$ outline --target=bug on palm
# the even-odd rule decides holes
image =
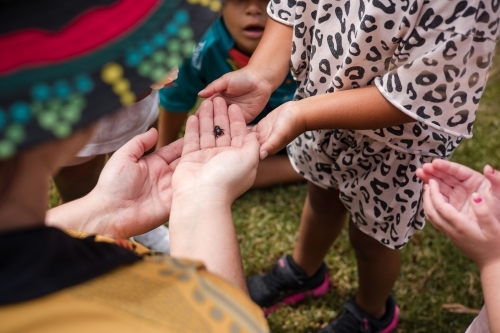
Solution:
[[[214,128],[214,132],[215,138],[219,138],[217,137],[224,135],[224,130],[217,125]]]

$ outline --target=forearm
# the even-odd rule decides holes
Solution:
[[[415,121],[412,117],[408,116],[385,99],[375,86],[368,86],[361,88],[348,90],[314,96],[294,102],[294,108],[300,123],[304,126],[303,131],[325,129],[346,129],[359,130],[383,128]]]
[[[292,46],[293,28],[275,21],[270,18],[267,21],[263,36],[251,58],[248,65],[253,70],[264,80],[271,84],[273,91],[279,87],[283,82],[290,70],[290,62]]]
[[[103,208],[105,205],[103,202],[95,203],[92,193],[88,195],[73,201],[58,206],[47,211],[45,220],[47,225],[63,229],[83,231],[92,234],[100,234],[113,237],[117,236],[111,231],[106,229],[106,224],[102,223],[101,222],[107,214]]]
[[[231,203],[223,199],[219,200],[213,192],[198,191],[194,194],[181,196],[174,195],[169,223],[171,244],[171,253],[173,257],[190,259],[202,261],[210,272],[217,274],[247,292],[239,248],[231,212]]]
[[[482,286],[486,307],[490,329],[491,333],[500,333],[500,290],[498,287],[500,280],[500,262],[481,268],[481,276]]]

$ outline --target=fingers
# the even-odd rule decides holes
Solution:
[[[424,195],[424,203],[426,199],[432,204],[428,213],[426,210],[426,214],[435,226],[442,231],[449,237],[456,240],[456,235],[463,234],[464,230],[470,227],[469,221],[471,218],[466,210],[457,210],[455,206],[447,202],[441,192],[438,184],[435,180],[431,179],[425,194]]]
[[[492,190],[494,193],[498,193],[500,190],[500,171],[496,170],[489,165],[485,165],[483,172],[484,176],[489,180],[491,184]]]
[[[198,93],[198,96],[204,98],[208,98],[215,94],[223,91],[227,89],[227,79],[226,75],[223,75],[223,76],[209,84],[207,87]]]
[[[193,115],[188,118],[186,125],[186,129],[184,137],[184,143],[182,151],[182,156],[183,156],[192,152],[200,150],[199,122],[198,117]]]
[[[174,161],[178,160],[182,153],[184,145],[184,138],[181,138],[172,143],[157,150],[152,154],[156,155],[162,158],[165,162],[171,166]]]
[[[448,219],[452,212],[457,212],[455,208],[446,202],[439,189],[439,184],[435,180],[431,179],[424,193],[424,209],[427,217],[430,221],[436,228],[444,233],[448,236],[453,232]],[[446,208],[444,217],[442,212],[444,207]]]
[[[199,132],[200,148],[203,149],[212,148],[216,145],[215,141],[214,130],[214,107],[213,102],[209,100],[204,100],[201,104],[199,108]]]
[[[476,216],[481,229],[485,232],[491,232],[495,230],[500,230],[500,225],[498,217],[494,216],[492,212],[491,213],[491,208],[487,201],[483,198],[477,193],[474,193],[471,197],[471,205]]]
[[[247,133],[249,132],[242,112],[239,106],[235,104],[228,107],[228,113],[230,124],[231,142],[231,146],[236,147],[240,147],[243,145],[243,141]],[[256,140],[256,134],[255,137]]]
[[[119,156],[127,156],[131,158],[136,161],[142,157],[145,152],[153,147],[156,143],[158,137],[158,133],[156,129],[152,128],[150,130],[142,134],[136,136],[127,142],[126,144],[116,151],[114,155]]]
[[[250,156],[255,156],[256,158],[256,162],[258,162],[258,158],[260,145],[257,138],[257,133],[248,133],[250,134],[244,136],[242,140],[242,149],[247,152]]]
[[[231,145],[231,138],[230,123],[228,115],[228,108],[224,98],[218,97],[213,100],[214,110],[214,119],[212,131],[215,137],[215,143],[217,147],[227,147]],[[215,125],[219,127],[216,132]]]
[[[267,138],[259,132],[259,140],[261,144],[260,151],[260,158],[261,160],[265,159],[268,155],[272,155],[278,152],[278,151],[286,146],[288,140],[286,140],[286,133],[285,133],[279,129],[275,128],[273,130]]]
[[[458,182],[458,184],[470,178],[479,173],[470,168],[465,166],[458,163],[448,161],[439,159],[435,159],[432,163],[433,169],[439,174],[441,178],[446,178],[449,185],[453,185]]]

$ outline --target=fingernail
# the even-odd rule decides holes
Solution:
[[[423,189],[425,192],[428,188],[428,185],[426,184],[424,184]]]
[[[260,152],[260,158],[261,160],[265,159],[268,155],[268,152],[264,150]]]
[[[477,197],[472,200],[476,203],[481,203],[482,202],[482,198],[481,197]]]

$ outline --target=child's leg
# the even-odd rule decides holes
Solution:
[[[345,223],[347,211],[339,198],[339,191],[335,190],[327,190],[308,182],[308,195],[305,202],[302,213],[298,241],[293,254],[294,261],[306,272],[308,276],[312,276],[319,268],[332,244],[340,233]]]
[[[96,185],[105,163],[105,159],[106,155],[99,155],[84,163],[72,166],[64,167],[52,178],[57,188],[63,203],[65,203],[82,197],[89,193]]]
[[[385,246],[377,240],[360,231],[352,222],[349,226],[349,238],[355,250],[358,268],[359,287],[355,299],[356,304],[370,315],[376,318],[380,318],[384,315],[386,311],[385,307],[387,299],[397,279],[401,265],[401,254],[400,250],[394,250]]]
[[[304,179],[301,175],[294,170],[287,155],[273,155],[260,162],[258,166],[256,178],[252,188],[258,188],[267,187],[279,184],[283,184],[303,181]]]
[[[158,123],[158,127],[159,135],[157,144],[157,148],[165,146],[177,140],[179,136],[179,133],[183,125],[187,118],[188,113],[186,112],[179,113],[175,112],[171,112],[160,107],[160,113]]]

